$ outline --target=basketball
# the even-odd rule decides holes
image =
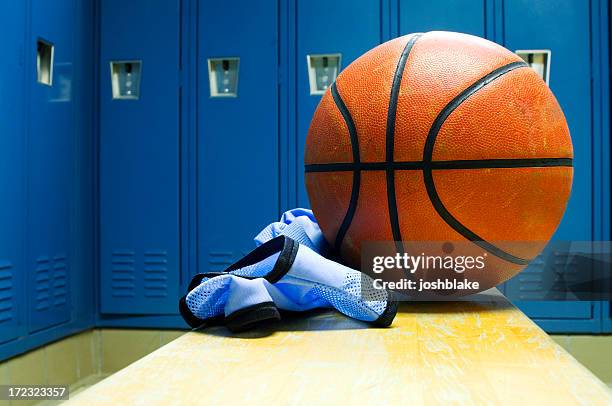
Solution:
[[[520,271],[541,252],[555,231],[563,215],[571,190],[573,171],[573,149],[568,127],[560,106],[546,84],[519,56],[497,44],[471,35],[448,32],[429,32],[399,37],[373,48],[344,69],[322,97],[311,122],[305,147],[305,180],[311,206],[326,239],[346,264],[359,269],[362,244],[367,241],[404,241],[406,250],[423,242],[438,241],[464,243],[487,256],[487,270],[471,275],[478,279],[481,291],[505,281]],[[440,276],[439,272],[430,270],[417,276],[430,279]]]

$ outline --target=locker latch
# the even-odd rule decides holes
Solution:
[[[237,92],[240,58],[236,57],[228,57],[224,58],[209,58],[208,61],[209,76],[210,92],[210,97],[237,97]]]
[[[52,86],[53,72],[54,46],[53,44],[47,41],[42,39],[37,39],[37,56],[36,60],[37,72],[37,81],[42,84]]]
[[[310,91],[310,95],[320,95],[324,94],[328,87],[335,81],[340,69],[341,60],[341,56],[340,52],[335,54],[327,54],[307,55],[308,73],[309,77]]]
[[[547,85],[549,85],[550,68],[551,52],[550,50],[518,50],[514,52],[520,57],[544,80]]]
[[[128,61],[111,61],[110,65],[111,73],[112,95],[113,99],[120,99],[135,100],[139,99],[139,94],[142,66],[142,62],[138,60],[130,60]]]

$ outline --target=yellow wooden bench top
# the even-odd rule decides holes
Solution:
[[[188,333],[74,397],[71,402],[84,405],[135,404],[151,405],[210,404],[284,404],[339,405],[361,403],[404,404],[560,404],[612,405],[612,396],[608,388],[500,294],[493,290],[479,295],[469,301],[432,303],[403,303],[391,329],[375,329],[330,311],[288,320],[234,337],[222,326]]]

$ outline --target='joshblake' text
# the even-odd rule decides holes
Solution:
[[[479,290],[479,282],[466,279],[438,279],[430,281],[421,279],[416,280],[408,279],[402,279],[394,281],[385,281],[381,279],[374,279],[372,284],[375,289],[381,289],[399,291],[405,291],[407,290],[419,292],[438,291],[444,290],[452,291]]]

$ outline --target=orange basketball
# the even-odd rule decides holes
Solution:
[[[490,41],[470,35],[447,32],[429,32],[399,37],[370,50],[344,69],[322,98],[312,120],[305,149],[305,179],[312,209],[327,240],[350,266],[359,268],[361,246],[364,241],[463,241],[488,255],[487,269],[476,276],[483,290],[501,283],[520,271],[541,251],[559,224],[571,191],[573,149],[565,117],[553,94],[539,76],[514,53]],[[421,277],[432,279],[439,275],[431,271]]]

